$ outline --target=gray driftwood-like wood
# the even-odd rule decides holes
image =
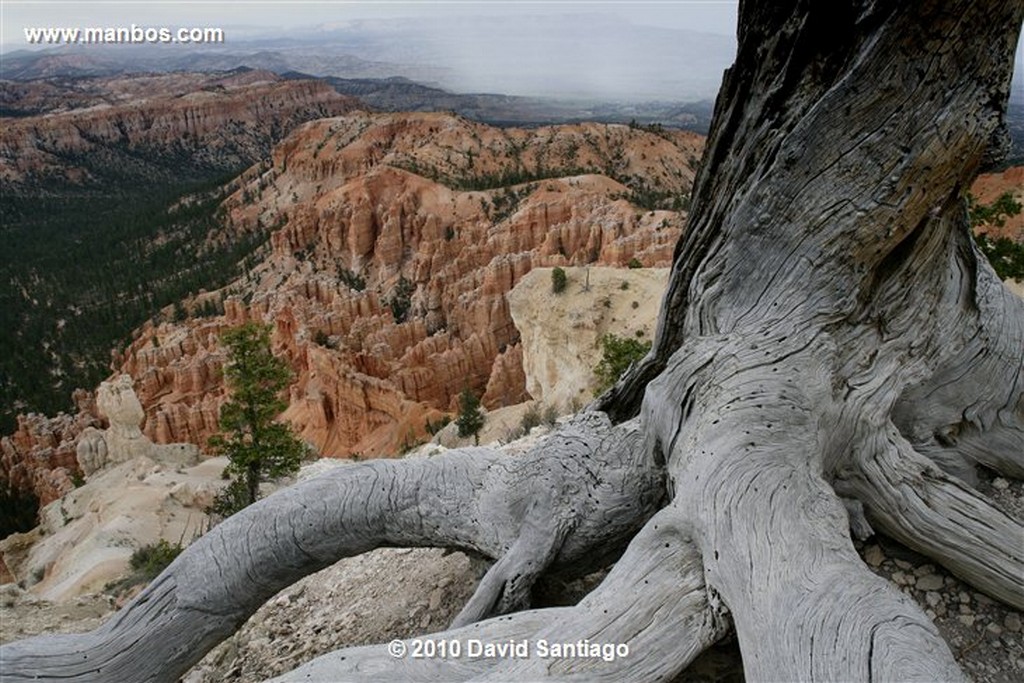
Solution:
[[[726,75],[694,193],[688,231],[678,246],[652,353],[596,404],[524,459],[504,459],[487,449],[468,449],[432,459],[360,464],[277,494],[234,517],[192,546],[137,599],[95,633],[20,641],[0,648],[3,679],[173,680],[277,590],[337,559],[383,545],[434,545],[471,550],[496,560],[452,629],[430,638],[597,640],[629,644],[631,657],[614,660],[396,659],[380,646],[345,649],[310,662],[282,680],[668,680],[731,626],[736,630],[748,680],[961,680],[947,644],[919,607],[862,565],[849,536],[869,523],[930,556],[993,597],[1021,607],[1024,527],[971,488],[981,464],[1012,478],[1024,475],[1024,304],[1004,290],[969,236],[963,193],[985,160],[998,151],[1016,40],[1024,14],[1021,0],[865,0],[835,3],[784,0],[741,3],[738,58]],[[532,581],[545,572],[579,573],[614,558],[626,548],[606,580],[577,606],[493,616],[527,606]]]

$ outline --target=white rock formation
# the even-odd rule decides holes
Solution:
[[[58,602],[103,589],[107,584],[128,574],[130,557],[135,549],[163,540],[187,544],[200,535],[206,524],[204,508],[211,504],[215,493],[224,483],[220,476],[227,461],[223,458],[214,458],[187,469],[157,462],[145,455],[95,472],[81,487],[41,509],[41,525],[27,534],[15,534],[0,542],[0,551],[16,578],[36,597]]]
[[[550,268],[536,268],[524,277],[508,295],[511,315],[521,337],[527,392],[536,400],[565,412],[583,405],[591,399],[596,379],[592,371],[601,359],[600,338],[607,333],[647,340],[652,339],[662,297],[668,282],[668,269],[581,268],[566,268],[568,287],[557,295],[552,290]]]
[[[76,447],[76,458],[86,478],[107,466],[123,463],[138,457],[145,457],[160,462],[188,465],[198,463],[200,454],[198,447],[191,444],[154,444],[142,433],[141,428],[145,413],[132,385],[132,378],[125,373],[115,378],[101,383],[97,391],[97,409],[109,420],[110,426],[108,430],[85,429]]]

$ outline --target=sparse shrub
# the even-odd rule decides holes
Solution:
[[[444,415],[435,422],[428,419],[425,424],[425,429],[431,436],[435,435],[451,422],[452,418],[448,415]]]
[[[314,343],[319,346],[326,347],[329,345],[329,338],[327,334],[322,330],[317,330],[314,335],[313,339]]]
[[[606,334],[601,337],[600,342],[602,349],[602,358],[594,370],[598,382],[595,389],[597,393],[602,393],[615,384],[631,365],[644,357],[651,348],[651,341],[642,342],[632,338],[620,337],[610,334]]]
[[[632,257],[627,264],[627,267],[631,269],[636,269],[643,268],[643,264],[635,257]]]
[[[131,595],[134,588],[138,586],[147,584],[157,576],[181,553],[184,548],[181,541],[173,544],[162,539],[157,542],[137,548],[130,557],[129,564],[132,571],[127,575],[106,585],[103,590],[113,595]]]
[[[402,323],[406,321],[411,307],[411,296],[415,289],[414,284],[403,276],[400,276],[399,280],[391,297],[388,304],[396,323]]]
[[[628,290],[630,286],[629,282],[625,280],[621,282],[620,286],[620,290],[624,291]]]
[[[992,239],[982,232],[976,236],[976,241],[980,249],[991,264],[997,275],[1002,279],[1024,279],[1024,245],[1018,244],[1007,238],[1003,237]]]
[[[555,267],[552,271],[552,290],[556,295],[562,292],[566,289],[567,283],[567,276],[564,270],[559,267]]]
[[[410,452],[424,443],[424,440],[418,437],[413,430],[409,430],[404,438],[403,443],[398,454],[404,455]]]
[[[986,224],[998,227],[1004,226],[1007,218],[1018,215],[1024,208],[1020,203],[1016,201],[1011,192],[1005,192],[989,205],[980,204],[974,196],[968,193],[967,200],[969,220],[973,228]]]
[[[345,268],[339,268],[339,277],[343,283],[347,285],[351,289],[358,292],[365,290],[366,286],[366,282],[364,278],[356,273]]]
[[[1024,246],[1004,237],[993,238],[985,233],[975,233],[975,239],[980,249],[991,264],[999,277],[1003,279],[1024,279]],[[974,196],[968,194],[967,199],[969,220],[973,229],[988,226],[1003,227],[1007,218],[1018,215],[1024,207],[1014,199],[1011,193],[1005,192],[989,205],[979,204]]]
[[[542,417],[543,424],[550,426],[554,426],[556,424],[558,416],[556,408],[552,405],[547,405],[544,410]]]
[[[134,551],[130,559],[130,565],[136,574],[136,579],[147,582],[153,579],[165,569],[183,550],[181,543],[172,544],[162,538],[158,542],[143,546]]]
[[[249,495],[245,482],[241,479],[231,479],[226,469],[222,477],[230,480],[226,486],[219,490],[210,506],[204,511],[209,515],[223,519],[246,507],[249,503]]]
[[[539,426],[542,422],[541,408],[538,403],[534,403],[526,410],[521,419],[520,426],[520,431],[522,435],[528,434],[533,428]]]

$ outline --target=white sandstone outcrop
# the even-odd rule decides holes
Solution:
[[[83,485],[42,509],[40,526],[25,534],[14,534],[0,542],[0,552],[14,576],[34,595],[42,599],[59,602],[99,590],[129,573],[129,561],[134,549],[161,541],[187,544],[202,533],[207,522],[204,510],[223,483],[220,475],[227,462],[225,458],[214,458],[187,469],[159,463],[146,456],[140,456],[93,474]]]
[[[578,268],[565,268],[568,281],[567,289],[557,294],[552,291],[551,268],[536,268],[526,275],[507,296],[511,315],[520,334],[527,391],[533,399],[556,407],[561,414],[582,406],[592,398],[596,379],[592,371],[601,359],[600,338],[606,333],[652,340],[661,301],[668,281],[668,269]]]
[[[158,462],[186,465],[197,464],[200,456],[198,447],[192,444],[155,444],[142,433],[141,426],[146,415],[132,385],[132,380],[129,375],[123,374],[101,383],[97,391],[96,401],[99,412],[109,420],[110,426],[106,431],[90,427],[85,429],[76,447],[77,461],[85,476],[89,477],[106,466],[120,464],[139,457],[150,458]]]
[[[140,429],[145,415],[127,374],[102,383],[97,392],[97,409],[111,424],[105,431],[91,427],[84,429],[76,446],[76,457],[87,482],[40,509],[40,526],[25,534],[14,534],[0,542],[0,554],[13,576],[35,596],[58,602],[100,589],[129,573],[129,562],[134,549],[164,540],[170,543],[187,542],[200,535],[206,523],[205,511],[223,482],[220,476],[227,461],[219,457],[199,464],[200,450],[193,444],[155,445]]]

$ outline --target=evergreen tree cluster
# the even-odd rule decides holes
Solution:
[[[189,179],[157,188],[139,181],[105,193],[94,190],[66,188],[54,195],[4,193],[0,198],[0,235],[4,244],[0,258],[0,434],[13,431],[17,412],[35,411],[51,414],[71,408],[70,395],[75,388],[95,386],[109,371],[111,349],[128,344],[131,332],[163,309],[202,289],[212,290],[224,285],[242,271],[241,263],[267,241],[265,231],[230,239],[211,239],[226,228],[220,206],[226,191],[221,188],[228,178],[220,175],[199,180]],[[194,312],[208,316],[220,309],[214,301]]]

